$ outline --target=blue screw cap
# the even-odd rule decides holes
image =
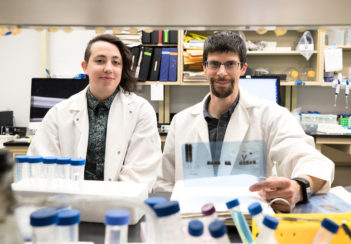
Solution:
[[[69,157],[61,157],[57,158],[57,159],[56,163],[61,165],[70,164],[71,160]]]
[[[43,157],[43,163],[46,164],[55,164],[57,160],[57,158],[55,157]]]
[[[120,226],[124,225],[128,225],[130,221],[130,212],[126,210],[123,210],[120,209],[116,210],[111,210],[106,212],[105,217],[105,224],[108,225],[116,225]]]
[[[18,163],[23,163],[28,162],[28,156],[26,155],[19,155],[15,156],[15,161]]]
[[[145,201],[144,199],[144,203],[151,207],[152,209],[156,204],[166,202],[168,201],[164,198],[162,197],[149,197],[151,198],[147,198]]]
[[[263,220],[263,224],[267,227],[274,230],[277,229],[278,223],[279,225],[279,220],[277,218],[270,216],[265,216]]]
[[[180,209],[178,201],[169,201],[167,202],[159,203],[154,206],[154,209],[158,217],[163,217],[171,215],[176,213],[180,211]]]
[[[327,218],[324,218],[321,224],[324,228],[331,232],[335,234],[338,231],[339,225],[338,225],[333,221]]]
[[[248,207],[249,214],[252,216],[254,216],[258,214],[262,213],[263,209],[262,211],[262,207],[260,203],[259,202],[255,202],[250,205]]]
[[[79,210],[73,209],[67,209],[58,212],[58,218],[57,225],[62,226],[67,226],[76,224],[80,222],[80,214]]]
[[[57,220],[57,210],[53,208],[42,208],[44,209],[40,209],[34,212],[30,215],[30,222],[31,226],[36,227],[41,227],[56,224]]]
[[[191,236],[198,237],[202,235],[203,233],[204,227],[203,223],[200,220],[196,219],[192,219],[188,224],[188,232]]]
[[[79,158],[74,158],[76,159],[71,159],[71,163],[70,161],[71,166],[80,166],[85,165],[85,159]]]
[[[232,208],[240,205],[240,203],[238,199],[233,199],[235,200],[228,201],[226,204],[227,208],[230,209]]]
[[[44,159],[40,156],[28,156],[28,162],[31,163],[41,163],[43,160]]]
[[[215,221],[211,222],[208,228],[210,233],[213,238],[220,238],[227,233],[227,229],[225,225],[222,221],[217,220],[213,220]]]

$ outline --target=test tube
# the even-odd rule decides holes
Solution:
[[[223,222],[219,220],[213,220],[215,221],[211,222],[208,228],[211,235],[215,240],[215,243],[220,244],[230,244],[230,242],[227,233],[227,229]]]
[[[32,243],[35,244],[40,244],[55,243],[56,237],[56,231],[57,213],[56,209],[50,208],[43,208],[45,209],[40,209],[34,212],[30,215],[30,223],[32,227]]]
[[[279,223],[278,219],[275,218],[271,216],[265,216],[262,223],[262,227],[261,228],[260,233],[256,241],[256,244],[267,244],[265,243],[274,244],[278,244],[278,242],[276,238],[274,233]]]
[[[189,239],[189,243],[194,244],[201,244],[202,242],[202,235],[204,231],[204,227],[203,222],[197,219],[192,219],[194,220],[189,221],[188,226]]]
[[[62,179],[62,180],[66,179],[70,179],[70,165],[71,159],[67,157],[58,157],[56,161],[56,178],[58,179]]]
[[[57,244],[61,244],[68,243],[73,244],[78,243],[78,227],[80,220],[80,214],[79,210],[73,209],[66,209],[58,212],[57,229]]]
[[[127,243],[128,229],[128,225],[130,221],[130,215],[129,211],[125,210],[111,210],[106,212],[105,217],[105,244],[123,244]]]
[[[40,156],[28,156],[29,170],[29,178],[34,179],[39,179],[41,175],[41,169],[43,158]]]
[[[71,163],[70,161],[71,167],[71,180],[74,181],[83,181],[84,179],[84,173],[85,159],[79,158],[75,159],[71,159]]]
[[[42,172],[41,171],[42,178],[47,179],[51,179],[55,178],[55,172],[56,162],[57,158],[55,157],[43,157]]]
[[[29,171],[28,160],[28,156],[24,155],[18,155],[16,156],[15,157],[15,163],[16,161],[15,170],[15,182],[17,182],[23,179],[28,178],[29,174],[28,169]]]
[[[184,237],[182,228],[179,226],[182,226],[180,217],[179,212],[180,210],[178,201],[169,201],[167,202],[161,203],[154,205],[154,209],[156,213],[159,218],[160,229],[160,233],[162,237],[163,243],[176,244],[180,243],[184,243]]]

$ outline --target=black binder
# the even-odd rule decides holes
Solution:
[[[134,47],[132,47],[131,49],[132,59],[131,68],[134,72],[135,71],[138,64],[139,59],[140,55],[140,47],[138,46]]]
[[[144,51],[142,57],[139,74],[138,80],[141,81],[145,81],[148,79],[149,73],[150,68],[151,64],[153,49],[152,47],[144,47]]]
[[[151,33],[149,33],[142,31],[142,43],[145,44],[150,44],[151,42]]]
[[[156,30],[152,32],[151,35],[151,44],[158,44],[159,40],[159,32],[160,31]]]
[[[168,31],[168,35],[169,43],[172,44],[177,44],[178,42],[178,31],[176,30],[170,30]]]
[[[154,47],[153,54],[152,63],[150,73],[150,81],[157,81],[159,80],[160,68],[162,52],[162,48],[158,47],[156,47],[155,49]]]

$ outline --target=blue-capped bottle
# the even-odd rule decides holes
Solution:
[[[16,156],[15,157],[15,182],[22,181],[20,180],[25,179],[29,177],[29,169],[28,160],[28,156],[24,155],[18,155]]]
[[[71,180],[74,181],[83,181],[84,179],[84,173],[85,159],[81,158],[72,158],[70,162],[71,167],[71,171],[70,176],[71,174]]]
[[[167,202],[161,203],[154,205],[154,209],[159,220],[160,232],[163,243],[173,244],[184,243],[184,234],[182,228],[181,219],[179,213],[180,209],[178,201],[169,201]]]
[[[41,173],[42,178],[46,179],[50,179],[51,180],[55,178],[56,163],[57,159],[56,157],[43,157],[43,161]]]
[[[56,161],[56,178],[62,180],[69,180],[70,178],[70,165],[71,159],[68,157],[58,157]]]
[[[37,210],[30,215],[30,223],[32,227],[32,243],[35,244],[40,244],[55,243],[56,239],[56,233],[57,213],[56,209],[52,208],[45,208]]]
[[[142,223],[146,223],[146,229],[143,233],[142,231],[142,239],[146,241],[147,242],[154,243],[155,241],[154,239],[155,235],[156,231],[155,233],[154,227],[152,222],[147,220],[148,221]],[[165,198],[161,197],[151,197],[146,199],[145,198],[144,203],[147,205],[153,210],[154,210],[154,206],[160,203],[168,202],[167,201]]]
[[[276,238],[274,233],[277,228],[279,223],[278,219],[271,216],[265,216],[263,220],[262,225],[260,232],[256,241],[256,244],[268,244],[266,243],[273,244],[278,244],[278,242]]]
[[[29,170],[29,178],[32,179],[37,179],[41,178],[41,170],[43,158],[40,156],[28,156]]]
[[[213,220],[215,221],[211,222],[208,228],[211,235],[215,240],[215,243],[218,244],[230,244],[230,241],[227,234],[227,228],[223,222],[219,220]]]
[[[329,244],[334,234],[336,234],[340,226],[333,221],[327,218],[324,218],[321,224],[321,226],[316,235],[312,244]]]
[[[70,244],[78,243],[78,228],[80,220],[80,214],[79,210],[75,209],[66,209],[59,211],[57,214],[57,244],[72,243]]]
[[[130,222],[130,212],[126,210],[118,209],[116,210],[111,210],[106,212],[105,217],[105,244],[123,244],[127,243],[128,231],[128,225]]]
[[[204,232],[204,225],[202,221],[197,219],[192,219],[188,224],[188,237],[189,243],[194,244],[201,244],[202,242],[202,236]]]
[[[255,222],[259,230],[262,228],[262,224],[264,217],[262,207],[260,203],[258,202],[254,202],[248,206],[248,210],[250,215]]]

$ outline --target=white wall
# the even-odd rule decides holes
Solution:
[[[32,77],[41,77],[41,64],[40,33],[33,30],[22,30],[21,34],[14,36],[0,36],[0,89],[1,93],[0,98],[0,111],[9,110],[14,110],[14,121],[16,126],[27,126],[29,121],[30,98],[31,80]]]

